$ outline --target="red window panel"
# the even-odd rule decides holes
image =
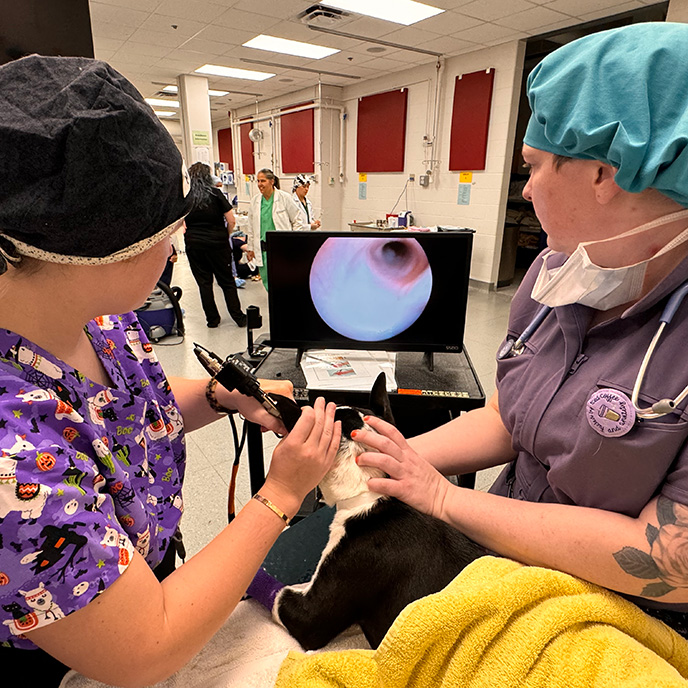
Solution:
[[[357,151],[357,172],[404,172],[408,89],[402,89],[377,94],[360,98],[358,102]]]
[[[255,174],[255,162],[253,152],[254,149],[253,144],[249,137],[249,132],[253,127],[253,123],[247,122],[240,125],[240,143],[241,153],[242,173],[246,175],[251,174]]]
[[[314,110],[310,109],[281,116],[281,151],[282,161],[281,168],[283,173],[314,173]],[[290,107],[285,110],[312,104],[311,102]]]
[[[228,170],[234,170],[233,155],[233,150],[232,131],[231,127],[218,130],[218,151],[219,161],[226,164]]]
[[[489,122],[495,69],[460,75],[456,78],[451,125],[449,170],[485,170]]]

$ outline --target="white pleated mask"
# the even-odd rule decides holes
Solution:
[[[664,216],[612,238],[601,240],[581,243],[561,267],[552,269],[547,269],[547,259],[556,252],[551,251],[543,256],[543,263],[530,296],[537,302],[553,307],[577,303],[604,311],[637,299],[640,295],[649,262],[659,257],[688,240],[688,227],[652,257],[632,265],[616,268],[604,268],[593,263],[588,254],[586,247],[601,244],[652,230],[656,228],[688,217],[688,209]]]

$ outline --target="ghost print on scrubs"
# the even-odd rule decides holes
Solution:
[[[17,334],[0,329],[0,642],[22,648],[36,647],[22,633],[57,620],[87,604],[116,580],[128,566],[136,548],[152,568],[161,561],[180,520],[183,506],[181,495],[185,455],[182,419],[166,378],[134,314],[105,316],[89,323],[86,331],[114,386],[104,388]]]

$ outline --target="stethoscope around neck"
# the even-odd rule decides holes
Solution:
[[[688,395],[688,385],[673,399],[664,398],[648,407],[640,408],[638,401],[642,384],[652,356],[663,333],[677,311],[688,291],[688,282],[684,282],[671,296],[660,317],[660,324],[654,336],[649,345],[639,369],[632,392],[631,401],[634,408],[636,417],[649,420],[658,418],[673,413],[675,409]],[[507,340],[497,355],[498,360],[520,355],[524,351],[526,343],[537,330],[552,309],[550,306],[542,306],[520,336],[515,340]]]

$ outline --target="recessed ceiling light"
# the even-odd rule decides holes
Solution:
[[[161,118],[171,117],[176,115],[178,113],[171,111],[162,111],[154,110],[154,114]]]
[[[372,2],[368,0],[325,0],[322,4],[342,10],[348,10],[363,15],[390,21],[400,24],[409,25],[444,12],[444,10],[412,0],[376,0]]]
[[[220,97],[228,95],[229,91],[222,91],[218,90],[208,89],[208,95],[215,97]],[[167,93],[174,94],[178,94],[178,87],[173,85],[169,85],[162,88],[161,91]]]
[[[269,73],[215,65],[206,64],[194,71],[198,73],[232,78],[262,81],[276,75],[273,73]]]
[[[179,108],[179,101],[172,100],[168,100],[152,98],[145,98],[145,101],[149,104],[153,106],[171,107],[175,108]]]
[[[334,49],[323,46],[286,39],[261,34],[243,44],[243,46],[257,49],[313,59],[320,59],[334,54],[340,52],[338,49]]]

